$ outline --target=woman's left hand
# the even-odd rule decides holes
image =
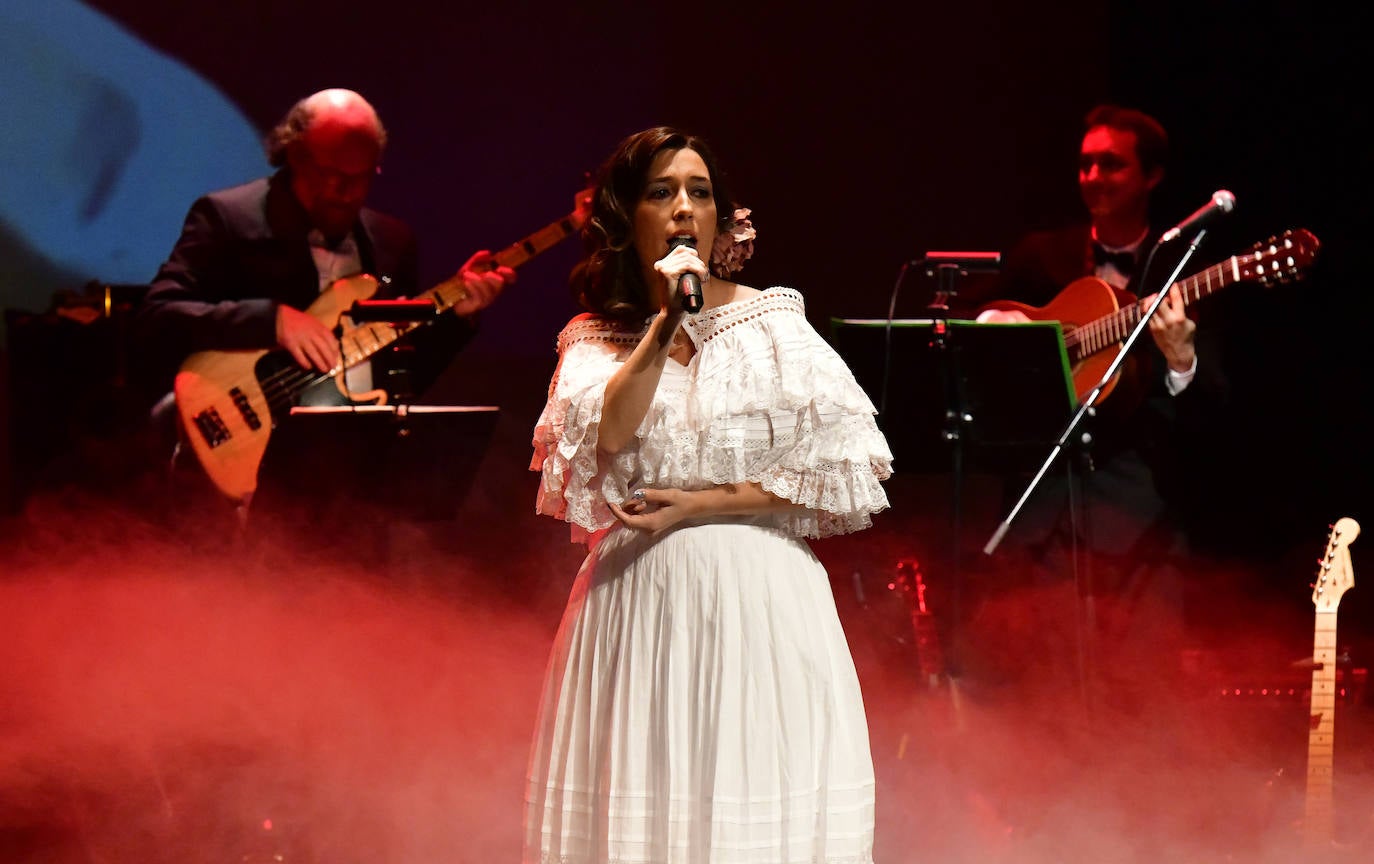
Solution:
[[[695,511],[691,505],[693,493],[677,489],[667,488],[663,489],[638,489],[620,505],[608,501],[611,511],[626,527],[651,533],[662,531],[693,515]]]

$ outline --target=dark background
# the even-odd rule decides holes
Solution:
[[[1322,240],[1322,254],[1303,282],[1266,289],[1243,283],[1214,301],[1213,320],[1227,331],[1227,365],[1237,399],[1206,448],[1211,475],[1197,478],[1212,517],[1205,546],[1255,565],[1257,585],[1291,591],[1292,567],[1319,552],[1327,524],[1342,515],[1369,515],[1369,389],[1362,375],[1367,302],[1359,252],[1366,228],[1368,102],[1350,91],[1357,58],[1347,22],[1316,5],[1067,2],[1050,8],[1011,4],[924,4],[895,9],[865,2],[806,9],[792,4],[508,3],[435,9],[347,2],[197,4],[105,0],[91,4],[216,86],[264,131],[300,96],[331,85],[358,89],[379,107],[392,141],[372,202],[411,221],[419,233],[426,281],[444,279],[476,249],[502,247],[567,212],[586,175],[623,135],[658,122],[679,125],[712,140],[760,231],[757,255],[743,275],[753,285],[787,284],[804,292],[813,323],[826,332],[830,318],[886,316],[904,264],[932,249],[1004,250],[1020,233],[1079,217],[1074,161],[1085,110],[1103,100],[1135,105],[1157,115],[1171,132],[1173,165],[1156,201],[1159,222],[1177,222],[1223,187],[1236,193],[1237,210],[1209,234],[1194,263],[1210,265],[1288,228],[1308,228]],[[428,396],[434,402],[500,405],[503,422],[490,446],[469,518],[505,531],[551,533],[530,515],[534,480],[526,471],[529,435],[553,361],[553,338],[574,310],[563,283],[577,250],[570,241],[525,266],[515,287],[483,316],[481,335]],[[35,488],[92,470],[68,458],[93,426],[98,439],[119,402],[125,344],[119,323],[88,336],[72,328],[9,359],[15,393],[81,394],[64,409],[39,419],[23,404],[11,409],[9,498],[18,506]],[[934,286],[913,268],[894,299],[898,316],[920,316]],[[944,515],[949,502],[927,494],[888,522],[898,531]],[[101,273],[53,275],[36,262],[27,271],[54,279],[53,291],[74,290]],[[179,225],[147,225],[170,246]],[[973,523],[967,540],[977,549],[985,526]],[[120,460],[97,445],[89,459]]]

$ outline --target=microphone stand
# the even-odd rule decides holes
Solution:
[[[950,446],[952,485],[952,523],[951,527],[952,549],[950,620],[955,630],[944,653],[947,674],[952,683],[960,677],[958,622],[960,618],[962,579],[960,562],[964,426],[973,419],[967,411],[958,369],[956,349],[949,346],[949,300],[956,295],[955,278],[965,272],[957,264],[939,263],[927,268],[927,274],[937,276],[937,287],[927,312],[932,318],[931,340],[928,346],[936,358],[945,399],[941,436]]]
[[[1206,233],[1206,228],[1200,228],[1161,290],[1157,292],[1154,300],[1140,317],[1099,381],[1081,402],[1078,409],[1067,423],[1047,456],[1008,515],[1000,523],[983,549],[984,554],[991,555],[1005,536],[1012,523],[1084,420],[1095,415],[1095,406],[1108,382],[1118,373],[1129,352],[1144,330],[1202,240]],[[1080,676],[1086,689],[1086,674],[1080,671]],[[1089,611],[1089,628],[1095,626]],[[1151,251],[1150,258],[1159,247],[1157,243],[1155,249]],[[1091,603],[1091,589],[1086,600]],[[1092,550],[1086,552],[1091,556]]]

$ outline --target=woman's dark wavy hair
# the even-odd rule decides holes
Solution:
[[[711,149],[704,139],[661,125],[627,136],[598,170],[595,179],[591,215],[581,231],[585,257],[573,268],[569,285],[575,300],[586,310],[635,325],[659,309],[643,279],[643,270],[633,243],[633,221],[635,208],[646,186],[647,175],[655,157],[665,150],[691,149],[700,155],[710,175],[718,216],[717,233],[733,227],[734,200],[729,196],[724,175]],[[702,250],[703,256],[710,256],[710,250]]]

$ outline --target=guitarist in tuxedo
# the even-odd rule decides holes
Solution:
[[[1157,635],[1182,635],[1182,559],[1187,553],[1187,484],[1198,469],[1188,449],[1177,446],[1187,433],[1205,425],[1207,415],[1223,401],[1226,387],[1214,345],[1202,337],[1175,284],[1138,341],[1118,383],[1082,431],[1091,433],[1091,442],[1065,455],[1080,486],[1072,513],[1063,464],[1044,479],[1008,533],[1008,541],[1050,574],[1079,573],[1081,590],[1110,596],[1113,620],[1101,622],[1116,645],[1134,629]],[[993,289],[995,298],[1037,306],[1049,304],[1067,285],[1083,277],[1097,277],[1112,287],[1121,306],[1153,297],[1137,298],[1136,271],[1161,233],[1151,220],[1151,195],[1165,178],[1169,136],[1157,119],[1134,109],[1101,104],[1086,114],[1078,161],[1078,186],[1089,222],[1027,235],[1011,248]],[[979,321],[1026,321],[1024,312],[984,308],[976,314]],[[1151,293],[1178,260],[1160,254],[1150,269]],[[1007,483],[1008,509],[1024,489],[1026,477]],[[1161,619],[1146,623],[1145,606],[1161,614]],[[1157,658],[1166,665],[1171,660],[1161,652]]]
[[[404,222],[365,206],[373,179],[379,174],[388,135],[375,109],[358,92],[330,88],[300,99],[266,138],[267,157],[277,172],[246,184],[206,194],[192,204],[176,244],[148,290],[136,319],[142,366],[161,392],[168,392],[179,364],[194,352],[282,348],[302,368],[325,373],[341,364],[338,335],[306,310],[335,280],[363,272],[379,277],[378,299],[417,295],[418,259],[414,234]],[[402,402],[423,392],[475,333],[475,314],[490,304],[515,278],[511,267],[497,267],[488,252],[479,252],[462,266],[463,296],[451,310],[389,349],[341,375],[346,387],[327,379],[300,396],[305,404],[346,404],[350,395],[379,389]],[[165,399],[167,432],[176,419]]]

